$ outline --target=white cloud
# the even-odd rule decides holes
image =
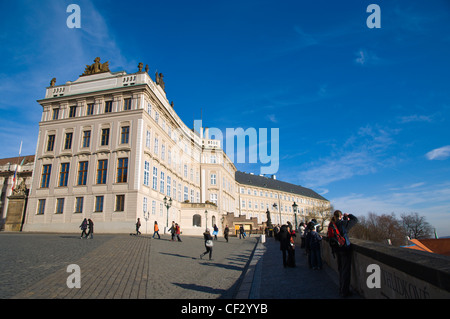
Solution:
[[[433,116],[429,116],[421,115],[414,114],[414,115],[407,116],[403,116],[399,118],[399,122],[403,124],[403,123],[420,122],[426,122],[431,123],[433,120]]]
[[[322,187],[336,181],[345,180],[355,176],[371,174],[375,173],[380,167],[389,163],[386,153],[388,148],[395,143],[391,136],[391,132],[381,128],[369,126],[365,126],[358,129],[357,133],[347,139],[342,145],[338,146],[332,151],[328,157],[320,159],[314,162],[307,164],[305,168],[300,169],[299,179],[300,183],[313,188]]]
[[[450,157],[450,145],[446,145],[448,146],[441,147],[433,150],[429,152],[425,155],[429,160],[444,160]]]
[[[365,65],[380,64],[378,63],[382,60],[373,52],[362,49],[356,53],[355,63],[359,64],[363,66]]]

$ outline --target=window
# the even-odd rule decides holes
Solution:
[[[157,154],[158,154],[159,143],[158,142],[158,138],[155,137],[154,148],[154,153]]]
[[[216,162],[216,155],[211,155],[210,159],[210,163],[213,164],[217,163]]]
[[[152,203],[152,215],[155,215],[156,213],[156,201],[153,200]]]
[[[82,213],[83,209],[83,205],[84,199],[83,197],[76,197],[75,212],[76,213]]]
[[[157,168],[155,167],[153,167],[153,173],[152,188],[156,190],[157,190]]]
[[[105,104],[105,113],[109,113],[112,112],[112,101],[106,101]]]
[[[59,117],[59,109],[53,109],[52,119],[55,120],[57,120]]]
[[[216,174],[211,174],[211,185],[216,185]]]
[[[57,214],[61,214],[63,213],[64,205],[64,198],[57,198],[57,202],[56,211]]]
[[[55,136],[56,135],[50,135],[48,136],[47,147],[47,151],[52,151],[54,150]]]
[[[46,199],[39,199],[38,204],[38,209],[37,214],[42,215],[43,215],[45,211],[45,207]]]
[[[87,179],[88,166],[88,162],[86,161],[82,161],[84,162],[79,162],[78,177],[78,185],[86,185]]]
[[[73,133],[66,133],[65,137],[65,141],[64,148],[65,150],[70,149],[71,149]]]
[[[151,103],[147,103],[147,112],[151,117],[151,111],[152,107]]]
[[[165,192],[165,173],[161,171],[160,176],[161,174],[160,179],[160,192],[163,193]]]
[[[161,159],[164,160],[165,160],[165,144],[162,144],[161,149]]]
[[[88,148],[90,147],[90,143],[91,131],[89,130],[85,131],[83,131],[83,135],[82,146],[84,148]]]
[[[166,191],[167,196],[169,196],[170,198],[171,194],[171,177],[167,176],[167,193]]]
[[[121,212],[124,211],[125,195],[116,195],[116,207],[115,211]]]
[[[107,172],[107,168],[108,160],[100,160],[98,161],[97,172],[97,184],[106,184]]]
[[[157,124],[159,120],[159,114],[156,110],[155,113],[155,120]]]
[[[163,216],[163,203],[160,203],[160,216]]]
[[[146,147],[149,148],[150,148],[151,144],[151,133],[152,132],[148,131],[146,133]]]
[[[71,106],[69,109],[69,118],[72,118],[76,116],[76,111],[77,107],[75,106]]]
[[[124,99],[124,110],[131,110],[131,98],[127,98],[129,99]]]
[[[126,183],[127,181],[128,160],[128,158],[120,158],[118,159],[117,178],[117,183]]]
[[[187,201],[188,199],[188,188],[186,185],[184,188],[184,201]]]
[[[196,227],[201,227],[201,215],[197,214],[196,214],[194,215],[193,216],[193,226]]]
[[[217,205],[217,201],[218,203],[217,198],[218,198],[217,196],[219,195],[215,194],[210,194],[210,201],[216,205]]]
[[[69,171],[69,163],[62,163],[61,166],[60,171],[59,186],[61,187],[65,187],[67,186]]]
[[[88,104],[87,107],[87,115],[93,115],[94,113],[94,104]]]
[[[123,126],[121,132],[121,144],[128,144],[129,140],[129,131],[130,127],[128,126]]]
[[[143,200],[143,212],[147,212],[148,210],[148,201],[147,197],[144,197]]]
[[[49,186],[50,177],[51,171],[51,164],[47,164],[49,165],[44,165],[43,167],[41,181],[41,188],[48,188]]]
[[[144,184],[145,186],[149,186],[149,163],[150,162],[146,161],[144,163]]]
[[[191,203],[194,203],[194,191],[195,190],[191,189],[190,194],[190,199]]]
[[[95,212],[103,212],[103,208],[104,196],[96,196],[95,201]]]
[[[104,129],[102,129],[101,140],[101,145],[104,146],[108,145],[109,143],[109,135],[110,129],[108,128]]]

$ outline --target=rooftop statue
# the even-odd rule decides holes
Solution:
[[[98,73],[109,72],[109,61],[108,61],[104,63],[100,63],[100,59],[101,58],[97,57],[92,65],[86,65],[86,67],[85,72],[81,75],[83,76],[96,74]]]

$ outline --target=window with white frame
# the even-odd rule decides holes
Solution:
[[[156,190],[157,190],[157,178],[158,180],[157,173],[157,168],[155,167],[153,167],[153,175],[152,188]]]
[[[145,161],[144,164],[144,184],[145,186],[149,186],[149,181],[150,167],[150,163],[147,161]]]

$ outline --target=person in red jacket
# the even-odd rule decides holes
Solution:
[[[181,231],[180,232],[180,227],[176,222],[175,226],[175,230],[176,236],[178,241],[180,242],[182,241],[180,237]]]

